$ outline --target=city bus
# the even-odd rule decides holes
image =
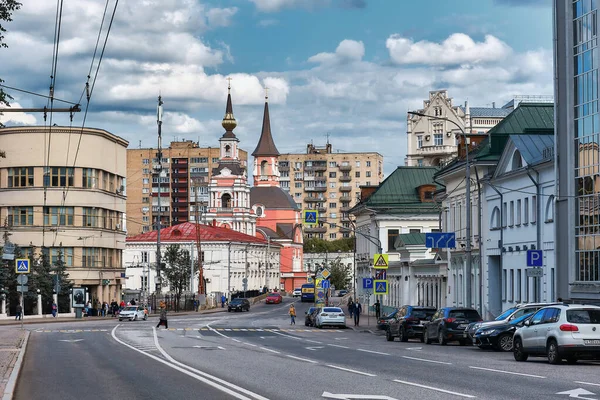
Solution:
[[[315,298],[315,287],[313,283],[306,283],[308,284],[303,284],[301,288],[301,302],[314,302]]]

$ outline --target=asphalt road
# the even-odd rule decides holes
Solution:
[[[511,353],[486,352],[474,347],[426,345],[417,341],[387,342],[384,337],[368,332],[368,328],[374,329],[374,319],[361,318],[361,329],[317,329],[304,327],[303,316],[309,304],[296,303],[298,314],[297,325],[290,326],[287,311],[292,299],[286,298],[282,305],[254,305],[250,312],[170,317],[168,329],[155,329],[156,320],[119,323],[113,320],[82,324],[34,326],[16,394],[17,399],[47,398],[48,393],[57,394],[56,398],[79,398],[86,395],[96,398],[183,398],[212,399],[229,398],[264,399],[291,399],[347,398],[388,400],[411,398],[440,399],[463,398],[494,399],[568,399],[570,394],[580,394],[579,398],[600,399],[600,363],[580,362],[576,365],[550,365],[543,359],[532,359],[524,364],[515,362]],[[88,330],[69,334],[64,329]]]

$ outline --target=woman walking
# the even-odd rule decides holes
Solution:
[[[166,304],[164,302],[160,302],[160,311],[159,322],[156,327],[157,328],[158,328],[162,325],[164,325],[166,330],[167,328],[168,330],[167,312],[166,308]]]
[[[289,309],[289,313],[291,320],[290,325],[295,325],[296,310],[295,309],[294,305],[292,304]]]

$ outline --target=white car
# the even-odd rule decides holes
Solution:
[[[315,321],[315,325],[317,328],[321,328],[324,326],[336,326],[346,328],[346,317],[342,309],[338,307],[325,307],[320,309],[316,316]]]
[[[300,297],[302,293],[302,292],[301,288],[297,288],[293,290],[293,297]]]
[[[515,332],[513,339],[513,353],[516,361],[526,361],[529,355],[534,356],[546,356],[550,364],[558,364],[565,358],[568,364],[573,364],[579,359],[600,359],[600,307],[596,306],[575,304],[561,304],[547,307],[541,309],[528,319],[524,321],[524,325]]]
[[[143,307],[139,306],[126,306],[119,314],[119,321],[123,321],[125,319],[129,319],[130,321],[141,320],[147,320],[147,315],[145,312]]]

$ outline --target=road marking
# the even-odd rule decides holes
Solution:
[[[308,350],[315,351],[319,349],[323,349],[325,347],[323,346],[316,346],[312,347],[304,347]]]
[[[322,342],[313,340],[306,339],[305,341],[308,342],[318,344],[322,344]]]
[[[280,352],[275,350],[269,349],[264,347],[260,347],[260,349],[274,353],[279,354],[280,354]]]
[[[398,400],[389,396],[381,395],[370,395],[348,394],[335,394],[328,392],[323,392],[322,396],[323,398],[343,400],[351,400],[355,399],[360,400],[360,399],[367,400]]]
[[[336,347],[340,348],[349,349],[349,347],[340,345],[332,344],[328,344],[328,346]]]
[[[281,334],[283,333],[278,332],[275,330],[266,330],[268,331],[284,337],[285,337],[298,340],[304,340],[301,338],[297,337],[286,334]]]
[[[253,347],[257,347],[257,345],[255,344],[248,343],[246,342],[242,342],[243,344],[248,345]]]
[[[317,364],[318,364],[318,362],[313,360],[303,358],[290,355],[287,355],[287,357],[301,361]]]
[[[460,393],[446,390],[416,383],[404,381],[396,379],[392,381],[399,383],[407,385],[419,387],[436,391],[440,392],[454,395],[467,398],[475,398],[476,396]]]
[[[111,330],[111,335],[114,340],[119,343],[154,360],[185,374],[191,377],[230,395],[241,400],[251,400],[251,398],[259,400],[268,400],[268,399],[255,393],[226,381],[190,367],[175,360],[165,352],[159,344],[155,326],[153,327],[154,341],[157,348],[169,362],[151,354],[140,350],[118,338],[115,333],[120,324],[118,324]],[[249,396],[248,397],[234,391],[232,389],[236,390]],[[174,364],[182,365],[179,366]]]
[[[334,338],[334,340],[346,340],[349,338],[345,337],[341,337],[337,338]]]
[[[579,381],[574,381],[574,383],[590,385],[595,386],[600,386],[600,384],[587,382]]]
[[[422,347],[414,347],[412,348],[407,348],[404,350],[412,350],[417,351],[422,350]]]
[[[200,346],[196,345],[192,347],[202,349],[207,349],[211,350],[212,349],[217,349],[224,350],[226,349],[220,346]]]
[[[340,370],[367,376],[374,377],[377,375],[373,374],[372,374],[364,372],[346,368],[333,365],[326,365],[326,366]]]
[[[441,364],[448,365],[452,365],[452,363],[445,362],[432,360],[417,358],[416,357],[402,356],[402,358],[414,360],[426,362]]]
[[[547,378],[544,376],[535,375],[522,373],[500,370],[488,368],[469,366],[469,368],[473,369],[502,373],[507,374],[524,376],[528,377],[544,379]]]
[[[572,390],[560,392],[559,392],[555,394],[562,395],[568,395],[570,399],[571,398],[582,399],[591,400],[595,400],[590,397],[580,397],[583,396],[588,396],[586,395],[596,396],[596,394],[585,389],[581,388],[577,388]]]
[[[82,341],[85,339],[62,339],[64,340],[59,340],[59,341],[72,343]]]
[[[237,339],[232,338],[231,340],[235,341],[236,342],[241,343],[241,341]]]
[[[363,349],[357,349],[357,351],[367,352],[370,353],[382,355],[391,355],[388,353],[386,353],[375,351]]]

